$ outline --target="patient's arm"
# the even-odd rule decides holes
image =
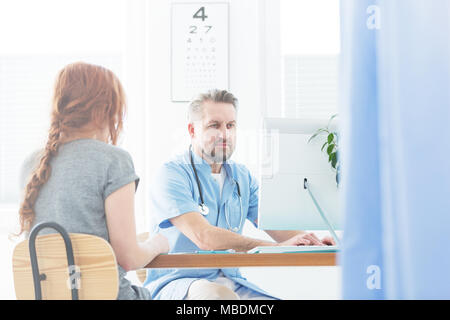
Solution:
[[[135,181],[117,190],[107,197],[105,201],[105,211],[110,243],[116,256],[118,264],[122,266],[126,271],[135,270],[143,267],[151,261],[158,255],[169,251],[169,246],[168,241],[163,235],[159,234],[143,242],[137,240],[134,210]]]

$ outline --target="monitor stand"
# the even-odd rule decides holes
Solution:
[[[305,190],[306,188],[312,200],[322,219],[324,221],[328,228],[332,236],[336,243],[336,245],[340,246],[340,241],[335,232],[334,229],[327,218],[325,213],[323,211],[315,198],[312,193],[308,183],[307,178],[304,178],[304,182],[303,185]]]

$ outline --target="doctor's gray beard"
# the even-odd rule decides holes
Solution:
[[[205,152],[205,150],[202,150],[202,153],[213,162],[216,163],[223,163],[230,158],[234,150],[229,151],[229,155],[227,155],[225,147],[222,151],[223,152],[217,153],[216,154],[215,149],[214,147],[210,153]]]

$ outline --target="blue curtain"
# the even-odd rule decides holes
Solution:
[[[341,0],[341,24],[340,111],[342,142],[342,187],[344,222],[343,247],[338,261],[342,266],[343,299],[450,299],[450,0]]]

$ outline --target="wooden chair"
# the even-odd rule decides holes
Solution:
[[[16,245],[13,254],[13,272],[16,297],[20,300],[40,299],[57,300],[77,299],[84,300],[100,300],[117,299],[119,284],[117,262],[112,248],[108,242],[97,236],[73,233],[68,234],[62,227],[54,223],[44,223],[38,225],[31,231],[29,240],[25,240]],[[38,232],[44,228],[55,228],[59,233],[37,236]]]
[[[135,270],[137,277],[142,284],[145,282],[147,276],[146,269]],[[137,236],[138,241],[142,242],[148,239],[149,235],[149,232],[144,232],[146,233],[142,233]]]

